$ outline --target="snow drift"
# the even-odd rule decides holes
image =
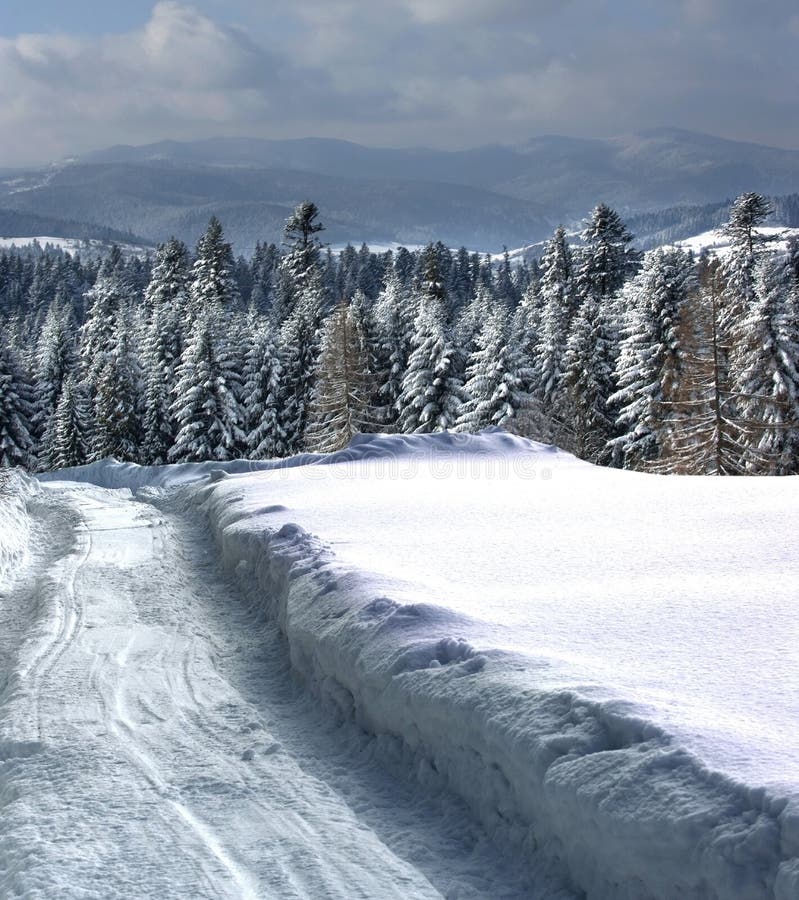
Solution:
[[[3,470],[0,485],[0,587],[4,587],[13,580],[17,571],[23,564],[29,549],[29,543],[32,522],[28,510],[28,501],[37,489],[37,483],[20,470]]]
[[[637,697],[607,690],[564,674],[564,653],[558,669],[546,655],[529,652],[536,635],[526,638],[525,652],[509,652],[500,639],[459,608],[456,595],[419,577],[408,562],[430,551],[423,494],[429,493],[441,516],[437,526],[452,543],[464,533],[463,519],[473,519],[470,539],[500,525],[487,499],[495,495],[515,544],[474,587],[490,614],[502,565],[520,569],[531,517],[521,472],[565,483],[567,470],[576,479],[549,499],[573,504],[566,519],[538,514],[536,537],[567,585],[576,556],[547,541],[547,531],[570,536],[589,563],[581,578],[590,582],[592,552],[608,544],[592,519],[598,506],[610,536],[635,504],[646,505],[648,484],[685,484],[705,505],[704,480],[668,480],[595,470],[554,449],[503,434],[475,436],[367,437],[340,454],[261,464],[212,464],[147,471],[106,462],[68,475],[108,486],[139,487],[143,498],[153,486],[183,484],[178,495],[188,510],[206,515],[227,568],[239,578],[266,615],[278,621],[287,638],[293,665],[312,689],[383,742],[388,752],[399,746],[422,780],[460,793],[496,840],[524,854],[549,857],[574,887],[593,900],[623,900],[707,898],[795,900],[799,895],[799,791],[794,783],[769,787],[713,769]],[[481,548],[474,542],[449,558],[428,563],[463,591],[476,570],[471,559]],[[480,485],[486,478],[453,479],[453,465],[480,466],[480,460],[504,465],[506,481]],[[620,592],[637,570],[629,565],[609,581],[598,577],[588,600],[610,590]],[[625,541],[644,540],[636,520],[626,525]],[[602,608],[588,621],[587,633],[601,632]],[[296,518],[323,534],[327,544],[291,519]],[[395,556],[409,569],[405,583],[397,572]],[[740,488],[733,487],[729,505],[741,506]],[[692,588],[678,579],[671,593]],[[375,565],[367,565],[370,533]],[[408,535],[408,547],[395,546],[400,535]],[[380,491],[386,495],[386,509],[377,508]],[[591,522],[592,530],[581,533],[581,519]],[[540,556],[524,577],[534,578]],[[688,624],[701,629],[706,623],[698,617]],[[765,695],[776,686],[760,685]]]

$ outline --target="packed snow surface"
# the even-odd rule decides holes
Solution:
[[[550,447],[497,432],[478,436],[364,436],[340,454],[258,464],[202,465],[148,469],[106,462],[58,476],[139,490],[140,500],[172,485],[187,510],[206,516],[226,566],[286,636],[293,666],[314,690],[370,734],[399,741],[420,779],[462,796],[496,842],[533,861],[548,858],[567,881],[591,898],[771,898],[795,900],[799,895],[799,630],[795,614],[799,479],[675,478],[598,469]]]

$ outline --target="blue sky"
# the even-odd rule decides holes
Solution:
[[[546,132],[601,137],[666,125],[799,149],[799,10],[794,0],[667,0],[334,0],[147,0],[120,4],[91,0],[16,2],[0,19],[0,166],[39,162],[113,144],[227,135],[339,137],[374,145],[464,147],[490,142],[515,143]]]
[[[151,10],[149,4],[135,3],[126,4],[103,2],[99,0],[38,0],[34,2],[14,2],[7,3],[0,18],[0,34],[9,37],[26,32],[50,32],[59,31],[89,34],[102,34],[108,31],[123,31],[146,22]]]

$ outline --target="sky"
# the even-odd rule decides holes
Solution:
[[[600,138],[664,125],[799,150],[799,8],[794,0],[659,0],[282,0],[130,0],[124,4],[97,0],[3,0],[0,35],[0,166],[39,164],[112,145],[221,136],[287,137],[332,136],[375,146],[427,146],[457,149],[489,143],[516,144],[545,133]]]

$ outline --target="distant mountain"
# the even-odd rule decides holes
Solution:
[[[439,239],[455,246],[462,244],[475,249],[498,247],[546,235],[553,225],[535,204],[474,187],[393,178],[353,179],[292,170],[262,169],[226,165],[212,166],[173,160],[145,162],[71,163],[49,171],[45,179],[30,173],[27,186],[18,180],[12,191],[0,192],[0,205],[44,215],[87,219],[140,234],[150,241],[161,241],[173,234],[192,243],[200,236],[212,214],[219,216],[238,253],[250,253],[258,239],[280,241],[285,220],[297,203],[310,198],[320,207],[327,243],[357,242],[420,244]]]
[[[279,240],[285,218],[298,201],[312,198],[320,208],[328,242],[419,243],[439,239],[451,245],[491,251],[538,242],[559,222],[574,226],[599,202],[609,203],[629,219],[671,208],[693,207],[694,221],[683,223],[686,235],[706,221],[709,228],[724,203],[747,189],[778,196],[799,191],[799,153],[674,129],[657,129],[601,141],[544,135],[514,147],[491,145],[464,151],[369,148],[345,141],[313,138],[283,141],[235,138],[112,147],[39,172],[19,173],[0,183],[0,205],[26,212],[95,222],[109,228],[132,231],[154,242],[173,234],[194,242],[212,213],[219,215],[238,252],[249,253],[257,240]],[[680,229],[681,212],[658,230]],[[708,216],[701,209],[712,204],[717,210]]]
[[[555,136],[538,137],[515,147],[491,145],[470,150],[449,152],[419,148],[401,150],[370,148],[344,141],[313,138],[283,141],[220,138],[193,142],[165,142],[139,147],[116,147],[83,157],[85,162],[138,162],[155,160],[208,165],[287,169],[355,179],[407,179],[440,182],[482,188],[542,204],[549,215],[582,216],[598,202],[608,202],[623,210],[651,209],[668,205],[709,203],[750,190],[776,195],[799,191],[799,152],[739,142],[678,129],[660,128],[601,141]]]
[[[799,151],[791,151],[732,141],[675,129],[658,129],[601,141],[586,141],[558,138],[538,138],[519,149],[529,160],[529,170],[521,175],[510,174],[491,188],[522,197],[534,197],[551,213],[559,203],[567,220],[573,215],[581,216],[598,202],[606,202],[626,214],[685,204],[701,205],[724,200],[750,190],[768,194],[785,194],[799,191]]]

